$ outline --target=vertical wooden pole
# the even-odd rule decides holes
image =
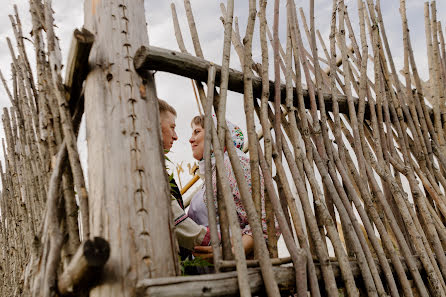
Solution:
[[[86,0],[84,5],[85,19],[85,27],[95,35],[95,40],[89,60],[91,71],[87,79],[85,89],[85,107],[88,147],[89,203],[91,236],[102,236],[110,243],[111,253],[104,272],[105,282],[91,291],[90,296],[133,296],[137,281],[146,278],[164,277],[176,275],[179,269],[177,261],[176,243],[172,235],[172,218],[167,177],[165,169],[159,122],[158,105],[153,77],[149,74],[143,78],[136,73],[133,64],[134,53],[141,45],[148,45],[148,36],[144,11],[144,0]]]

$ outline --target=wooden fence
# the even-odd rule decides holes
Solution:
[[[234,0],[221,5],[224,34],[222,65],[208,62],[203,55],[190,1],[183,1],[196,56],[189,54],[184,44],[175,6],[171,6],[173,23],[180,52],[149,46],[142,1],[85,1],[85,29],[75,31],[64,78],[50,1],[30,0],[35,63],[30,63],[17,10],[11,18],[16,44],[7,39],[11,55],[12,86],[0,75],[12,106],[4,109],[2,118],[5,135],[3,146],[5,161],[0,169],[2,182],[0,205],[0,296],[21,296],[87,295],[96,296],[247,296],[264,292],[269,296],[295,293],[299,296],[387,296],[446,296],[446,197],[446,163],[445,112],[446,50],[441,23],[437,21],[436,2],[426,2],[424,9],[429,78],[427,83],[421,80],[412,48],[405,0],[400,0],[404,53],[404,69],[398,73],[387,37],[379,0],[358,1],[358,11],[347,10],[343,0],[332,0],[331,28],[328,47],[315,25],[314,11],[318,4],[311,0],[308,21],[302,9],[297,11],[293,0],[286,0],[286,40],[279,41],[279,0],[268,6],[274,13],[272,33],[266,20],[267,0],[250,0],[247,26],[243,41],[234,14]],[[234,147],[228,145],[227,150],[253,233],[256,260],[246,260],[230,187],[224,174],[219,175],[217,202],[219,206],[218,222],[212,202],[208,208],[216,274],[181,278],[169,204],[169,192],[162,151],[155,83],[152,74],[153,70],[174,73],[194,80],[206,117],[205,161],[209,170],[212,145],[217,171],[224,172],[224,143],[231,141],[225,119],[228,90],[243,93],[253,191],[251,195]],[[89,157],[89,183],[87,191],[76,143],[81,117],[86,115]],[[259,218],[262,177],[265,187],[268,242],[264,241]],[[290,255],[289,259],[277,259],[276,219]],[[262,62],[252,60],[254,27],[259,24]],[[229,69],[232,45],[238,55],[242,71]],[[207,199],[213,199],[211,171],[206,170]],[[263,140],[259,141],[256,131],[255,117],[261,122]],[[351,24],[350,14],[358,14],[359,24]],[[217,232],[218,223],[221,227],[222,253]],[[212,126],[212,112],[217,115],[217,127]],[[275,55],[268,56],[268,39]],[[330,258],[329,247],[333,249],[336,258]],[[271,62],[275,73],[268,73]],[[291,261],[292,267],[279,266]],[[223,272],[232,267],[237,272]]]

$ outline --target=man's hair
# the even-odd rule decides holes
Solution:
[[[159,111],[160,115],[165,112],[169,112],[173,114],[175,116],[177,116],[177,112],[176,112],[175,108],[174,108],[165,101],[161,99],[158,99],[159,107]]]
[[[192,124],[199,125],[203,128],[204,128],[204,116],[202,115],[199,115],[195,116],[191,121],[191,127],[192,125]]]

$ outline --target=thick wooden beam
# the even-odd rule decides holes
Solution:
[[[219,87],[221,76],[221,66],[200,58],[171,50],[150,46],[142,46],[136,53],[134,57],[134,66],[137,71],[154,70],[167,72],[200,81],[207,82],[208,73],[208,69],[211,64],[216,65],[216,78],[215,85]],[[229,78],[228,89],[235,92],[244,93],[243,77],[243,73],[230,68],[229,73]],[[253,93],[256,98],[260,98],[262,90],[261,82],[261,78],[254,76],[252,80],[253,84]],[[348,114],[348,108],[346,96],[340,94],[338,97],[339,109],[341,113]],[[332,101],[331,94],[324,94],[324,99],[327,111],[332,111]],[[308,91],[304,89],[304,99],[306,108],[310,108],[310,101]],[[281,93],[282,103],[285,104],[286,92],[286,87],[284,83],[281,86]],[[270,80],[270,101],[274,101],[274,82]],[[296,89],[294,89],[294,105],[297,106],[297,98]],[[366,107],[366,116],[369,113],[367,105]],[[355,98],[356,103],[359,100]]]
[[[187,276],[171,278],[153,279],[146,279],[138,284],[137,292],[137,296],[164,297],[171,297],[180,296],[184,297],[213,296],[240,296],[237,281],[237,271],[231,272],[193,276]],[[294,268],[290,267],[272,267],[280,288],[278,289],[283,290],[292,288],[295,282],[294,273]],[[260,268],[250,268],[248,272],[249,284],[253,295],[264,292],[264,286]]]
[[[225,273],[201,275],[152,279],[147,279],[138,283],[137,290],[137,296],[164,297],[170,297],[179,296],[188,297],[205,296],[209,297],[214,296],[239,296],[237,281],[237,272],[225,272]],[[286,290],[292,290],[295,286],[294,267],[273,267],[277,282],[281,291]],[[260,269],[258,268],[250,268],[248,274],[252,295],[264,293],[264,286]],[[351,260],[350,266],[358,286],[362,286],[361,272],[356,260]],[[343,282],[341,273],[338,262],[331,262],[334,274],[339,287],[343,287]],[[318,279],[320,283],[323,282],[320,267],[316,262],[315,266]],[[423,270],[419,258],[415,256],[418,269]],[[402,260],[406,273],[409,273],[408,268]],[[383,273],[378,265],[379,274]]]
[[[100,273],[108,259],[110,254],[110,247],[107,241],[100,237],[96,237],[92,240],[87,240],[82,243],[70,263],[61,276],[58,277],[58,290],[61,295],[76,294],[77,290],[80,289],[85,290],[93,284],[99,279]]]
[[[152,70],[167,72],[203,82],[206,82],[208,77],[207,70],[212,63],[216,68],[216,78],[215,85],[219,87],[221,78],[221,66],[201,58],[171,50],[152,46],[142,46],[136,53],[134,57],[134,67],[139,72],[144,72]],[[243,78],[243,73],[233,69],[229,69],[229,80],[228,89],[235,92],[244,93]],[[253,76],[252,80],[253,84],[253,93],[255,98],[261,98],[262,87],[260,77]],[[349,113],[346,95],[338,95],[339,112],[348,115]],[[332,111],[333,102],[331,94],[324,94],[324,98],[325,106],[327,111]],[[304,89],[303,92],[305,107],[310,109],[310,100],[308,90]],[[270,92],[269,100],[274,102],[274,82],[270,80],[269,84]],[[281,98],[282,104],[285,104],[286,92],[286,88],[285,84],[281,84]],[[370,112],[368,103],[366,101],[365,112],[365,119],[370,119]],[[295,87],[294,90],[294,106],[297,106],[297,95]],[[358,98],[353,98],[356,109],[358,105]],[[433,116],[431,108],[429,113]],[[318,100],[316,100],[318,106]]]

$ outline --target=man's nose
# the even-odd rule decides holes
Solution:
[[[173,138],[175,142],[178,138],[178,137],[175,131],[174,130],[173,137]]]

